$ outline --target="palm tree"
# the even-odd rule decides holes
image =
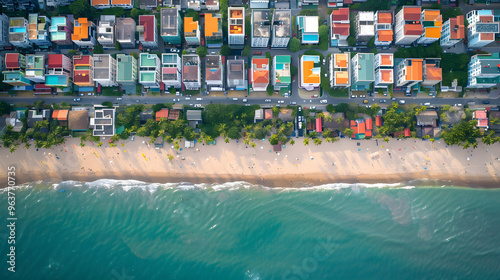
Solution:
[[[257,145],[253,142],[249,144],[252,146],[250,147],[255,148],[256,146]]]
[[[307,138],[305,138],[303,142],[305,146],[309,145],[309,139]]]
[[[229,143],[230,142],[229,138],[225,138],[225,143]]]
[[[248,136],[244,137],[243,141],[245,145],[248,145],[250,142],[250,140]]]
[[[103,144],[100,140],[97,144],[97,147],[101,147]]]
[[[290,139],[290,145],[294,145],[295,143],[296,142],[292,139],[291,141]]]
[[[174,156],[170,154],[168,154],[167,157],[170,162],[174,159]]]
[[[320,145],[322,143],[321,139],[317,138],[316,138],[313,140],[315,145]]]
[[[174,143],[174,149],[179,150],[180,148],[179,142],[177,139]]]
[[[81,147],[85,147],[85,143],[83,142],[81,142],[80,145]]]

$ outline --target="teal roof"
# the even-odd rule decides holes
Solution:
[[[276,63],[290,63],[291,61],[291,57],[288,55],[277,55],[276,58]]]
[[[363,54],[358,54],[358,65],[360,65],[360,68],[358,68],[358,81],[374,81],[374,54],[372,53],[361,53]]]

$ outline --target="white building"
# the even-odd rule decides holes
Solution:
[[[262,48],[266,48],[269,43],[271,26],[270,15],[270,10],[263,10],[256,9],[252,10],[251,21],[252,28],[251,39],[251,47]]]
[[[105,108],[101,106],[95,106],[94,111],[94,116],[90,118],[90,125],[93,129],[93,136],[113,136],[115,133],[115,108]]]
[[[377,11],[375,15],[375,40],[374,42],[375,46],[379,46],[386,47],[391,45],[393,41],[393,25],[392,27],[393,20],[392,11]]]
[[[220,55],[207,55],[205,59],[206,63],[205,62],[206,67],[205,72],[205,80],[207,87],[208,91],[224,91],[223,85],[224,73],[224,66],[222,62],[222,59]]]
[[[349,8],[341,8],[337,10],[333,10],[329,17],[330,27],[330,46],[335,47],[348,46],[347,40],[350,34]]]
[[[253,9],[265,9],[269,8],[269,0],[250,0],[250,8]]]
[[[139,71],[139,83],[143,85],[144,87],[149,88],[157,88],[160,86],[159,83],[161,80],[161,72],[160,70],[161,66],[160,60],[156,54],[142,53],[140,54]]]
[[[28,21],[28,26],[29,38],[30,42],[38,46],[45,47],[51,46],[52,44],[50,40],[49,32],[49,28],[51,21],[50,19],[44,16],[40,16],[39,14],[29,14]]]
[[[182,81],[184,85],[186,90],[199,90],[201,87],[201,72],[200,59],[198,55],[192,54],[182,55]]]
[[[483,55],[479,54],[472,56],[470,61],[468,65],[468,83],[467,87],[474,88],[489,88],[497,86],[500,81],[500,54],[498,53],[486,54]]]
[[[272,31],[271,48],[287,48],[289,42],[291,37],[291,28],[292,30],[291,21],[291,10],[286,9],[282,10],[275,9],[273,13]]]
[[[499,22],[494,22],[494,15],[493,11],[489,10],[474,10],[467,13],[466,17],[468,24],[467,30],[468,36],[468,48],[479,48],[487,45],[494,42],[496,34],[499,33]]]
[[[229,24],[228,25],[229,47],[233,48],[240,49],[244,48],[245,42],[245,7],[228,7]]]
[[[396,14],[395,23],[395,45],[408,45],[419,39],[423,32],[423,28],[420,21],[421,13],[421,7],[409,6],[405,6]]]
[[[177,89],[181,88],[182,75],[181,71],[181,67],[182,63],[180,56],[176,53],[162,53],[162,81],[165,85],[165,89],[172,87]]]
[[[394,55],[391,53],[381,53],[375,55],[374,63],[375,65],[375,77],[374,88],[386,88],[394,83],[394,69],[393,71],[394,63]]]
[[[423,70],[423,59],[419,58],[420,59],[410,59],[408,58],[403,60],[397,65],[396,70],[396,87],[411,87],[423,81],[422,68]]]
[[[122,48],[135,48],[136,44],[135,36],[136,28],[136,24],[134,19],[130,18],[119,18],[117,19],[116,20],[116,24],[115,28],[116,32],[116,39],[120,44]]]
[[[465,16],[461,15],[454,18],[451,18],[444,23],[442,29],[440,41],[440,45],[443,47],[448,47],[448,48],[453,46],[465,38],[465,34],[464,17]]]
[[[219,9],[219,0],[206,0],[205,3],[205,5],[206,9],[216,11],[220,10]]]
[[[40,55],[32,54],[27,54],[26,57],[26,63],[25,78],[30,80],[36,83],[44,83],[45,81],[45,55],[41,54]]]
[[[373,12],[367,12],[361,11],[357,13],[355,21],[356,23],[356,43],[362,45],[366,45],[371,38],[375,36],[375,28],[374,24],[375,20],[375,16]]]
[[[350,87],[351,74],[350,59],[350,51],[345,53],[336,53],[331,55],[329,59],[329,65],[330,87],[341,87],[346,88]]]
[[[188,2],[187,0],[188,9],[191,9],[197,11],[201,11],[201,1],[199,0],[189,0]]]
[[[299,87],[304,89],[308,91],[318,90],[319,88],[321,77],[320,56],[304,55],[300,58],[299,67],[300,65],[299,76]]]
[[[319,42],[319,17],[317,16],[299,16],[295,17],[297,18],[298,29],[300,33],[301,41],[302,44],[318,44]]]
[[[113,15],[101,15],[100,18],[97,35],[98,37],[98,42],[105,48],[115,48],[115,44],[116,40],[115,35],[115,29],[116,17]]]
[[[109,54],[93,54],[93,76],[94,74],[93,80],[102,86],[107,87],[118,86],[117,77],[117,64],[115,59]]]

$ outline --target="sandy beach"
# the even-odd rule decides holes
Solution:
[[[255,148],[233,140],[229,143],[224,143],[223,139],[219,138],[216,146],[197,144],[196,147],[177,151],[168,143],[161,149],[155,149],[148,138],[135,137],[135,141],[121,141],[115,148],[105,144],[98,148],[96,143],[87,142],[86,147],[79,147],[80,140],[69,138],[63,146],[58,146],[51,149],[19,148],[13,154],[4,148],[0,148],[1,168],[6,171],[0,175],[3,186],[7,181],[7,167],[16,166],[16,183],[19,184],[41,180],[58,182],[62,180],[93,181],[99,179],[133,179],[148,182],[164,183],[171,182],[214,183],[241,181],[272,187],[295,187],[312,186],[333,183],[396,183],[422,179],[437,180],[432,185],[445,184],[459,186],[482,187],[499,187],[500,159],[500,144],[487,146],[480,143],[477,149],[464,149],[460,147],[447,147],[443,140],[432,142],[412,139],[398,140],[392,138],[388,144],[380,139],[359,141],[344,139],[334,143],[327,143],[317,146],[312,144],[304,146],[300,137],[294,146],[288,145],[280,152],[271,152],[272,148],[268,141],[257,141]],[[171,163],[166,156],[172,154],[174,158]],[[101,139],[104,144],[109,139]]]

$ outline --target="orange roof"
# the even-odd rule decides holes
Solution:
[[[430,38],[440,38],[441,36],[441,28],[439,27],[427,27],[425,31],[425,37]]]
[[[161,121],[162,119],[166,119],[168,118],[169,110],[170,109],[162,109],[161,110],[156,112],[156,121]]]
[[[433,21],[440,20],[441,18],[440,11],[438,10],[424,10],[424,20],[427,21]]]
[[[272,119],[272,109],[264,109],[265,120],[266,119]]]
[[[336,84],[348,84],[349,78],[348,72],[346,71],[337,71],[336,70],[335,75]]]
[[[88,22],[87,18],[78,18],[77,20],[80,25],[81,26],[76,26],[76,22],[74,26],[74,31],[72,35],[72,40],[76,40],[87,39],[88,37]]]
[[[58,119],[56,120],[62,121],[67,120],[68,116],[69,110],[54,110],[52,116],[53,119]]]
[[[231,10],[231,14],[230,17],[233,18],[243,18],[243,15],[242,10]]]
[[[205,36],[212,36],[214,32],[215,33],[218,32],[218,18],[213,17],[213,15],[209,13],[206,13],[205,16]]]
[[[391,24],[392,22],[392,13],[390,12],[378,12],[378,23],[384,23]]]
[[[377,115],[375,119],[375,123],[377,127],[381,126],[382,124],[382,120],[380,115]]]
[[[111,0],[112,4],[116,5],[118,4],[122,4],[126,5],[124,4],[130,5],[132,4],[132,0]]]
[[[391,54],[380,54],[381,61],[380,65],[383,66],[393,66],[393,55]]]
[[[193,20],[193,17],[185,17],[184,20],[184,31],[185,33],[196,32],[196,31],[198,28],[198,22]]]
[[[109,2],[111,1],[107,0],[91,0],[91,4],[94,6],[99,5],[109,5]]]
[[[340,68],[346,68],[347,66],[348,57],[347,54],[336,54],[334,55],[335,61],[335,67]]]
[[[409,81],[421,81],[422,79],[422,69],[423,59],[411,59],[412,63],[412,65],[406,67],[406,80]]]
[[[393,70],[391,69],[381,69],[380,71],[381,77],[381,81],[384,82],[392,83],[393,79]]]
[[[426,79],[428,80],[432,80],[436,81],[437,80],[441,81],[442,79],[442,70],[441,68],[437,68],[436,65],[432,64],[426,64]]]
[[[267,70],[256,70],[254,71],[253,72],[253,83],[268,83],[269,81],[269,71]]]
[[[494,40],[494,34],[492,33],[480,33],[480,40],[486,40],[490,41]]]
[[[418,21],[420,20],[421,12],[421,8],[419,7],[403,7],[404,13],[404,20],[411,21]]]
[[[418,35],[418,36],[422,34],[423,32],[423,28],[421,24],[406,24],[405,26],[405,30],[404,34],[407,35]]]
[[[231,25],[230,28],[230,34],[243,34],[243,32],[242,25]]]
[[[464,23],[464,17],[465,16],[461,15],[454,18],[450,18],[450,38],[453,39],[461,39],[465,38],[464,34],[465,30]],[[456,30],[454,29],[457,28]]]
[[[379,30],[378,33],[378,41],[383,42],[391,42],[393,39],[393,30]]]
[[[314,74],[312,70],[313,70],[314,66],[314,62],[312,61],[303,61],[302,64],[303,82],[309,84],[315,84],[313,83],[319,84],[320,82],[320,75],[318,74]]]
[[[481,22],[486,23],[493,22],[494,19],[493,16],[480,16],[479,19]]]
[[[269,63],[269,60],[266,58],[256,58],[252,59],[252,64],[255,64],[257,68],[263,68],[265,64],[266,65],[270,64]]]
[[[333,30],[333,34],[338,34],[344,36],[348,36],[350,31],[350,24],[346,23],[334,23],[332,24]]]
[[[360,132],[357,132],[362,134],[366,132],[365,128],[365,124],[363,121],[362,123],[358,123],[358,131]]]
[[[372,128],[372,123],[373,125],[372,121],[373,122],[371,118],[365,120],[366,122],[366,128],[367,130],[371,130]]]

